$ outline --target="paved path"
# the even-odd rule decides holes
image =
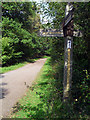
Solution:
[[[35,62],[36,63],[32,63],[25,65],[25,66],[13,71],[8,72],[4,74],[2,74],[2,83],[0,79],[0,93],[2,89],[2,93],[4,94],[0,95],[0,105],[2,105],[2,116],[6,117],[9,114],[10,110],[20,98],[24,95],[26,90],[27,90],[27,85],[31,86],[33,81],[34,81],[38,73],[44,64],[46,60],[46,58],[42,59],[40,59]]]

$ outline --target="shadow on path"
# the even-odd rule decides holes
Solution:
[[[9,92],[8,93],[8,89],[3,88],[4,85],[6,85],[8,84],[3,82],[1,83],[0,84],[0,99],[6,98],[5,97]]]

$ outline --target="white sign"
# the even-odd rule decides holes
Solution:
[[[67,47],[68,49],[71,48],[71,40],[68,40],[67,43]]]
[[[56,30],[58,29],[49,29],[43,30],[45,29],[40,29],[40,33],[39,31],[40,36],[55,37],[64,37],[63,32],[63,30],[58,30],[60,29]]]

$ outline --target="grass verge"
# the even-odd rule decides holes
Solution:
[[[39,58],[35,58],[37,59],[27,59],[26,61],[19,63],[17,63],[13,65],[6,67],[1,67],[0,69],[0,73],[4,73],[7,72],[18,69],[18,68],[22,67],[27,64],[30,63],[32,63],[38,60],[39,59],[41,58]],[[42,57],[42,58],[46,58],[48,56],[46,56]]]
[[[39,75],[36,81],[32,87],[30,87],[28,91],[24,97],[20,100],[19,101],[13,109],[13,112],[11,116],[13,118],[24,118],[39,119],[37,118],[42,119],[49,119],[55,117],[56,117],[56,113],[54,112],[56,108],[59,108],[62,104],[61,99],[58,100],[60,101],[57,101],[61,92],[54,86],[55,80],[53,76],[54,74],[51,66],[50,59],[51,58],[48,58]]]
[[[58,66],[57,67],[58,63],[53,66],[55,67],[52,67],[51,62],[51,58],[49,57],[43,67],[41,71],[34,84],[28,90],[28,91],[22,99],[20,99],[18,103],[13,107],[13,111],[9,118],[29,118],[31,120],[78,120],[76,119],[83,120],[88,120],[88,119],[84,117],[79,115],[79,112],[78,115],[76,111],[76,114],[73,108],[73,106],[70,102],[70,104],[64,104],[62,103],[63,87],[62,83],[63,69],[63,64],[62,64]]]
[[[4,67],[0,68],[0,73],[3,73],[11,71],[19,68],[23,66],[29,62],[23,62],[21,63],[20,63],[6,67]]]

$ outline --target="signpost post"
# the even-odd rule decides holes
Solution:
[[[70,93],[71,89],[72,74],[72,57],[73,43],[73,8],[71,4],[69,2],[66,7],[66,9],[65,13],[66,19],[64,23],[65,23],[63,28],[65,40],[65,44],[64,47],[65,45],[64,49],[65,53],[64,51],[64,73],[63,88],[63,101],[65,102],[69,100],[71,95]]]
[[[46,28],[46,30],[42,29],[40,31],[40,36],[55,37],[64,37],[65,39],[64,52],[65,50],[64,55],[64,73],[63,88],[63,102],[65,102],[69,100],[70,98],[71,83],[72,79],[72,62],[73,46],[73,36],[80,37],[82,37],[82,33],[78,30],[77,31],[73,31],[73,5],[70,3],[69,2],[66,6],[65,15],[65,17],[62,23],[62,25],[61,23],[63,29],[62,30],[50,29],[47,30]]]

